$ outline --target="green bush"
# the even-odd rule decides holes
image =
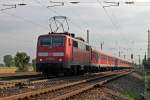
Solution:
[[[21,71],[26,71],[27,69],[27,65],[29,64],[30,58],[25,52],[17,52],[14,59],[16,67]]]

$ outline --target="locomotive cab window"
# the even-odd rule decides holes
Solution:
[[[52,44],[51,37],[40,37],[39,39],[39,43],[37,44],[44,46],[51,46]]]
[[[39,45],[44,46],[63,46],[64,44],[64,37],[62,36],[51,36],[45,37],[47,36],[43,37],[40,37],[39,40]]]
[[[52,41],[52,46],[63,46],[64,44],[64,37],[60,36],[53,36]]]

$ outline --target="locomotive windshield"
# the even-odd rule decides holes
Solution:
[[[63,46],[64,44],[64,37],[62,36],[49,36],[47,37],[40,37],[39,40],[39,45],[44,46]]]

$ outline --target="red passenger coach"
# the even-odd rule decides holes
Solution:
[[[50,33],[52,34],[41,35],[39,36],[37,46],[36,63],[36,67],[37,71],[41,72],[44,74],[48,75],[52,74],[56,75],[61,74],[80,74],[86,72],[96,72],[100,71],[113,70],[127,68],[132,68],[133,66],[134,65],[130,62],[117,57],[115,57],[109,54],[107,54],[101,51],[97,50],[93,48],[88,44],[81,38],[75,38],[73,34],[65,33]]]

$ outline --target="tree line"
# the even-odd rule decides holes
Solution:
[[[30,62],[30,56],[26,55],[28,54],[24,52],[17,52],[15,56],[13,58],[12,55],[6,55],[3,57],[3,61],[6,67],[7,66],[8,67],[15,66],[19,69],[18,70],[22,71],[26,71],[27,70],[27,66],[32,65],[35,70],[35,66],[36,64],[35,59],[32,59],[32,64],[28,63]]]

